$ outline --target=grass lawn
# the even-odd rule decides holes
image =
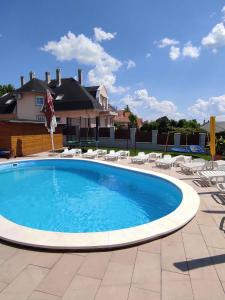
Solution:
[[[129,149],[130,151],[130,156],[134,156],[138,154],[138,152],[145,152],[147,155],[147,153],[156,152],[167,154],[171,154],[172,156],[183,155],[191,156],[194,158],[202,158],[206,160],[210,160],[211,158],[212,157],[208,154],[194,154],[188,153],[174,152],[166,151],[168,152],[162,151],[153,150],[133,149]],[[121,148],[111,147],[97,147],[100,149],[107,149],[108,151],[113,150],[117,151],[120,150],[121,150]],[[77,148],[81,148],[83,152],[87,151],[89,149],[95,149],[95,147],[74,147]],[[62,152],[62,150],[61,149],[56,152]],[[222,158],[225,159],[225,157]]]

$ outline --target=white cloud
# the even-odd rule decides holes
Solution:
[[[133,60],[129,60],[124,62],[127,64],[127,69],[130,69],[135,67],[136,65],[136,64]]]
[[[140,116],[148,120],[154,119],[162,116],[166,115],[171,118],[175,118],[177,119],[183,116],[177,111],[177,107],[176,106],[172,101],[164,100],[159,100],[155,97],[151,96],[146,89],[140,89],[133,92],[135,93],[132,94],[128,94],[121,99],[119,103],[120,107],[125,107],[125,105],[129,105],[132,111],[136,113]]]
[[[193,43],[189,42],[183,47],[182,54],[185,57],[195,58],[195,59],[199,57],[200,53],[200,49],[201,48],[192,46],[192,44]]]
[[[171,59],[172,60],[177,60],[180,56],[180,48],[178,47],[171,46],[170,49],[169,56]]]
[[[83,34],[76,35],[69,31],[68,34],[61,37],[59,41],[50,41],[40,49],[50,53],[55,56],[57,60],[62,61],[68,61],[75,60],[81,64],[92,66],[92,69],[88,73],[88,79],[89,83],[95,85],[104,84],[109,91],[109,92],[116,93],[124,92],[127,88],[119,87],[115,87],[116,81],[116,73],[122,65],[122,62],[112,56],[106,52],[102,46],[98,43],[87,37]]]
[[[109,40],[113,39],[116,35],[115,31],[114,33],[106,32],[101,28],[99,27],[95,27],[94,30],[94,35],[95,39],[97,42],[101,42],[103,40]]]
[[[151,57],[151,53],[147,53],[146,56],[146,58],[150,58]]]
[[[161,40],[155,43],[157,44],[159,48],[164,48],[170,46],[178,45],[179,43],[179,41],[172,39],[165,37],[167,38],[164,38]]]
[[[207,35],[208,36],[203,37],[201,42],[204,47],[211,47],[216,48],[220,47],[225,46],[225,28],[223,23],[222,22],[217,24],[212,28],[211,32]]]
[[[225,93],[224,95],[211,97],[208,99],[197,99],[193,105],[188,108],[189,114],[189,115],[202,121],[205,119],[208,120],[211,115],[220,116],[225,114]]]

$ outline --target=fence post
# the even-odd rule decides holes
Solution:
[[[131,148],[135,148],[135,144],[136,134],[136,128],[130,128],[130,146]]]
[[[114,146],[115,142],[115,127],[113,126],[114,127],[110,127],[110,145],[113,146]]]
[[[176,146],[180,146],[180,141],[181,133],[174,133],[174,145]]]
[[[206,133],[199,133],[199,145],[203,147],[204,148],[205,147]]]
[[[158,130],[156,129],[157,130],[152,130],[152,143],[153,145],[157,145],[157,140]]]

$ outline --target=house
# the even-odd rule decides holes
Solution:
[[[130,122],[129,117],[131,113],[131,112],[123,110],[118,110],[117,113],[118,114],[115,118],[114,120],[116,125],[119,127],[123,127],[128,128],[130,126]],[[137,118],[137,128],[138,128],[142,127],[143,123],[143,120],[141,118]]]
[[[115,110],[110,106],[108,96],[106,89],[103,85],[84,87],[82,80],[82,71],[78,69],[78,81],[72,77],[68,78],[62,78],[60,69],[56,69],[56,78],[52,80],[49,72],[45,72],[45,80],[41,80],[35,77],[34,73],[30,71],[30,79],[26,84],[22,75],[20,79],[22,85],[12,93],[7,94],[0,97],[0,119],[8,119],[27,120],[39,122],[44,122],[44,114],[41,112],[46,94],[47,88],[51,93],[54,100],[54,105],[56,117],[58,123],[65,124],[69,126],[77,126],[86,128],[103,127],[109,127],[114,125],[114,119],[117,114]]]

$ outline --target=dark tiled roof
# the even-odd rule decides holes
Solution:
[[[13,113],[14,110],[16,105],[16,100],[14,95],[12,94],[14,93],[9,93],[5,95],[4,94],[1,98],[0,96],[0,114],[8,114]],[[7,102],[8,100],[8,104]],[[13,101],[10,101],[11,100]]]
[[[96,100],[97,89],[98,91],[99,86],[92,86],[88,87],[84,87]]]
[[[49,89],[49,88],[45,81],[40,80],[36,78],[34,78],[28,82],[18,89],[15,91],[19,93],[28,92],[45,93],[46,93],[47,89]],[[50,92],[52,93],[51,89]]]
[[[88,92],[86,88],[82,87],[74,78],[65,78],[61,80],[61,85],[57,87],[56,80],[52,80],[49,85],[49,86],[55,94],[54,98],[57,99],[57,96],[62,97],[60,100],[54,100],[54,106],[56,111],[70,110],[93,109],[102,110],[102,107],[92,94]]]

